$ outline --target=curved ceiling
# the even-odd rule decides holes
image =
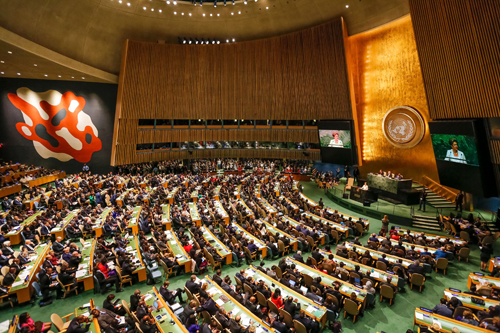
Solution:
[[[216,9],[212,4],[206,3],[202,6],[183,1],[167,4],[166,0],[0,0],[0,26],[31,41],[67,57],[104,71],[115,73],[119,73],[121,50],[126,39],[155,42],[160,40],[170,43],[176,43],[179,37],[227,39],[239,41],[250,40],[274,36],[302,29],[322,23],[341,16],[345,19],[350,35],[365,31],[396,19],[409,13],[408,0],[249,0],[247,5],[241,0],[236,1],[234,6],[230,0],[225,7],[220,2]]]

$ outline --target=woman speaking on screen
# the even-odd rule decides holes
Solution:
[[[453,138],[449,140],[449,143],[451,147],[451,149],[447,151],[446,158],[445,156],[445,161],[449,161],[457,163],[467,164],[467,162],[465,156],[462,151],[458,150],[458,144],[457,139]]]
[[[337,132],[333,132],[332,136],[335,138],[331,140],[328,146],[329,147],[343,147],[343,144],[342,140],[339,139],[339,133]]]

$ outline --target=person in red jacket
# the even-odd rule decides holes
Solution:
[[[277,287],[273,294],[272,292],[271,299],[272,303],[274,303],[278,309],[280,309],[284,307],[283,298],[282,300],[281,294],[281,290],[278,288]]]

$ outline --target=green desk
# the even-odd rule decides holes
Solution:
[[[215,248],[217,252],[221,257],[226,259],[226,264],[228,265],[232,263],[232,252],[209,230],[206,227],[202,226],[201,229],[203,233],[203,237],[207,243],[208,243],[213,247]]]
[[[291,205],[292,209],[294,212],[298,212],[299,208],[299,207],[292,202],[286,197],[282,195],[278,198],[281,202],[284,199],[289,203],[287,204]]]
[[[384,253],[373,250],[360,246],[347,242],[346,242],[345,246],[350,252],[355,246],[356,248],[356,252],[361,255],[362,255],[368,250],[373,259],[378,260],[376,259],[381,258]],[[408,268],[412,263],[413,265],[414,261],[404,258],[399,257],[386,254],[386,260],[390,262],[389,263],[393,264],[397,263],[400,258],[402,261],[402,265],[406,268]]]
[[[179,187],[175,187],[175,188],[171,190],[167,196],[167,199],[168,203],[173,204],[174,200],[174,198],[176,194],[179,190]]]
[[[51,230],[51,234],[53,234],[55,238],[60,237],[63,239],[65,238],[65,234],[64,232],[66,228],[73,219],[76,218],[78,213],[79,213],[80,209],[75,209],[66,216],[63,221],[62,224],[56,227]]]
[[[254,217],[254,215],[253,211],[249,209],[249,208],[246,204],[242,199],[238,199],[237,202],[238,203],[242,205],[245,209],[247,213],[248,216]]]
[[[216,187],[213,192],[213,196],[215,200],[220,200],[220,193],[221,185],[220,185]]]
[[[223,206],[219,200],[213,200],[214,207],[216,211],[220,214],[222,219],[224,220],[226,225],[230,224],[229,223],[229,217],[226,211]]]
[[[171,228],[171,216],[170,218],[171,205],[169,204],[163,204],[161,205],[162,209],[162,224],[165,226],[166,230],[170,230]]]
[[[277,214],[277,210],[268,203],[268,201],[262,198],[258,198],[258,202],[263,206],[267,213],[272,214],[270,215],[274,216]]]
[[[81,253],[82,261],[80,264],[76,273],[77,282],[84,284],[85,291],[89,290],[94,289],[93,274],[93,261],[95,248],[97,240],[95,239],[92,241],[86,241],[83,246]]]
[[[142,208],[142,206],[135,206],[131,215],[131,219],[128,225],[128,228],[131,228],[133,234],[136,235],[138,232],[138,222]]]
[[[407,250],[411,249],[411,246],[415,246],[415,251],[419,252],[424,252],[424,250],[425,246],[424,246],[402,242],[403,247]],[[429,253],[434,254],[437,250],[436,248],[428,247],[427,248]],[[391,239],[391,244],[394,246],[399,244],[399,242],[395,240]],[[387,238],[384,237],[378,236],[377,236],[377,237],[380,243],[382,241]]]
[[[432,313],[427,312],[417,308],[415,311],[413,325],[414,327],[416,324],[430,327],[434,323],[439,323],[442,332],[451,332],[453,327],[457,327],[461,333],[475,333],[479,332],[486,333],[488,332],[491,333],[492,331],[484,329],[449,318],[445,317]]]
[[[259,198],[261,197],[260,189],[261,185],[259,184],[255,186],[254,192],[255,196]]]
[[[295,299],[297,299],[299,304],[301,305],[301,309],[305,311],[307,315],[317,321],[321,322],[322,326],[324,327],[326,320],[326,308],[305,297],[304,295],[300,294],[281,284],[267,275],[258,270],[255,266],[252,265],[244,271],[247,277],[250,276],[256,281],[262,280],[268,287],[273,293],[276,288],[281,288],[281,293],[283,300],[291,296]]]
[[[92,227],[96,234],[96,237],[101,237],[102,233],[102,229],[105,221],[110,212],[112,212],[113,208],[112,207],[108,207],[104,209],[99,218]]]
[[[254,240],[254,243],[258,248],[260,252],[261,250],[262,258],[265,258],[267,255],[267,246],[260,240],[254,236],[249,233],[239,225],[233,222],[232,221],[231,226],[236,229],[236,232],[239,233],[243,230],[243,237],[244,237],[249,240],[252,239]]]
[[[274,191],[276,196],[279,197],[280,195],[280,182],[276,182],[276,184],[274,186]]]
[[[319,207],[318,203],[310,199],[302,193],[299,193],[299,195],[301,199],[306,201],[308,205],[316,209],[318,207]]]
[[[282,220],[288,221],[290,225],[296,228],[296,227],[300,225],[301,227],[306,228],[311,231],[313,230],[312,228],[308,226],[298,222],[291,218],[285,215],[281,217],[284,219]],[[320,238],[321,244],[322,245],[326,244],[325,243],[325,234],[318,230],[317,232]]]
[[[239,185],[235,188],[234,195],[237,199],[240,199],[241,187],[241,185]]]
[[[305,212],[301,215],[313,220],[314,221],[320,221],[328,224],[333,228],[338,231],[342,233],[344,233],[346,238],[349,236],[349,228],[347,227],[329,220],[316,215],[312,214],[308,212]]]
[[[95,307],[93,299],[91,299],[89,303],[85,304],[82,306],[75,309],[75,318],[79,316],[79,315],[83,315],[86,317],[90,317],[91,315],[91,311],[96,308]],[[98,322],[98,320],[93,318],[90,324],[89,328],[88,333],[100,333],[101,331]]]
[[[313,278],[320,276],[322,280],[321,283],[326,286],[333,288],[333,283],[338,282],[341,284],[340,291],[345,297],[350,297],[353,291],[357,296],[357,300],[363,303],[363,308],[365,305],[365,301],[367,294],[362,288],[359,288],[347,282],[341,280],[337,278],[333,277],[318,270],[315,270],[308,266],[292,259],[288,257],[286,259],[287,264],[295,264],[300,273],[304,275],[308,275]]]
[[[469,291],[473,283],[474,284],[478,284],[483,281],[487,282],[492,284],[494,289],[500,289],[500,278],[496,278],[489,276],[482,275],[482,273],[470,273],[468,279],[468,285]]]
[[[360,270],[364,275],[370,270],[370,277],[380,282],[387,281],[387,277],[391,277],[391,284],[398,286],[399,277],[395,274],[390,274],[384,271],[352,261],[338,256],[334,255],[334,261],[338,264],[343,261],[344,267],[349,270],[354,270],[356,265],[360,266]],[[326,257],[330,254],[320,249],[320,253]],[[404,280],[401,281],[402,286],[404,286]]]
[[[449,289],[444,290],[444,298],[449,300],[453,297],[455,297],[461,301],[463,305],[469,308],[477,310],[487,310],[491,306],[496,306],[500,304],[500,302],[498,301],[479,296],[456,292]],[[472,302],[472,297],[482,299],[485,303],[485,305],[476,304]]]
[[[153,290],[151,290],[146,293],[145,294],[147,298],[145,301],[148,306],[154,306],[155,303],[158,304],[157,309],[150,313],[154,318],[155,321],[158,328],[161,333],[188,333],[188,331],[182,323],[178,319],[163,299],[156,287],[153,287]]]
[[[128,195],[129,192],[133,190],[132,189],[128,189],[122,193],[116,200],[117,205],[121,207],[123,206],[123,201],[126,195]]]
[[[36,275],[39,271],[41,266],[44,261],[47,254],[50,250],[51,244],[50,242],[38,245],[35,249],[36,253],[30,256],[31,261],[27,264],[27,268],[22,270],[9,290],[9,294],[16,294],[19,303],[23,303],[29,301],[31,298],[32,283],[35,281]]]
[[[243,327],[247,327],[250,325],[250,321],[252,321],[251,325],[256,327],[256,331],[261,333],[267,331],[280,333],[265,324],[257,317],[249,311],[240,303],[235,300],[221,288],[221,287],[211,280],[208,275],[203,281],[208,283],[207,292],[212,299],[216,302],[218,307],[223,309],[234,318],[239,315],[241,318],[240,323]]]
[[[284,235],[290,239],[290,245],[292,245],[292,248],[294,252],[296,252],[298,247],[298,240],[292,236],[274,227],[274,226],[262,219],[258,219],[260,220],[255,220],[256,223],[260,225],[263,224],[265,225],[267,231],[273,235],[274,238],[277,232],[278,233]]]
[[[201,219],[198,212],[197,208],[196,203],[191,202],[187,205],[189,206],[189,210],[192,222],[196,224],[196,226],[201,226]]]
[[[465,246],[467,243],[466,241],[458,237],[448,237],[430,234],[408,230],[409,229],[402,229],[398,227],[394,228],[398,233],[399,237],[400,236],[406,235],[408,231],[410,231],[410,235],[413,237],[418,237],[423,234],[427,240],[434,240],[438,238],[441,240],[443,240],[447,239],[455,245],[461,246]]]
[[[176,258],[177,262],[180,266],[185,266],[185,272],[187,273],[191,272],[191,257],[187,254],[182,245],[172,230],[165,230],[165,234],[167,238],[167,244],[169,248]]]
[[[399,180],[391,178],[381,176],[369,173],[367,179],[368,187],[377,189],[391,193],[396,194],[400,193],[401,190],[411,190],[412,184],[412,179],[403,180]]]
[[[140,282],[146,280],[146,271],[145,266],[142,259],[142,256],[139,250],[138,240],[136,235],[129,235],[128,238],[129,242],[127,248],[125,249],[126,251],[130,256],[132,260],[132,261],[137,262],[138,260],[139,265],[133,273],[137,274],[139,283]]]
[[[43,211],[39,211],[27,218],[16,228],[12,230],[8,233],[6,235],[9,239],[12,245],[20,244],[21,240],[21,233],[26,225],[27,226],[28,226],[35,221],[38,216],[45,212],[45,208]]]

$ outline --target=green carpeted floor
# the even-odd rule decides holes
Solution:
[[[412,327],[414,312],[415,308],[421,306],[431,308],[438,304],[445,288],[451,287],[463,290],[467,290],[467,279],[469,272],[480,271],[479,251],[477,246],[472,246],[470,259],[468,263],[455,261],[450,264],[447,274],[433,272],[430,279],[426,282],[424,290],[419,294],[418,289],[410,290],[408,286],[405,293],[401,293],[396,295],[393,305],[389,306],[387,302],[379,303],[377,298],[377,303],[374,309],[366,311],[364,317],[360,317],[354,325],[351,318],[341,319],[344,332],[377,332],[384,331],[388,333],[403,332]],[[2,304],[0,315],[0,321],[12,318],[13,314],[19,314],[27,311],[35,321],[37,320],[48,322],[52,313],[57,313],[62,316],[74,312],[74,309],[86,303],[93,297],[96,305],[101,306],[105,297],[100,294],[94,295],[93,291],[88,291],[76,296],[72,296],[64,300],[54,300],[53,304],[43,308],[29,305],[17,306],[12,308],[7,304]],[[325,204],[332,208],[337,208],[342,212],[356,216],[360,214],[339,207],[327,198],[322,190],[318,190],[315,183],[303,182],[304,194],[317,201],[322,197]],[[146,291],[152,288],[144,283],[124,287],[125,291],[118,294],[116,297],[127,300],[136,288]],[[190,275],[186,275],[170,278],[171,288],[182,288]],[[223,274],[232,277],[240,268],[223,266]],[[381,221],[370,219],[370,231],[376,232],[381,228]],[[276,264],[279,260],[274,261],[266,261],[266,266]],[[361,239],[364,244],[369,237],[366,233]],[[157,284],[158,289],[161,284]],[[242,268],[247,267],[243,264]]]

